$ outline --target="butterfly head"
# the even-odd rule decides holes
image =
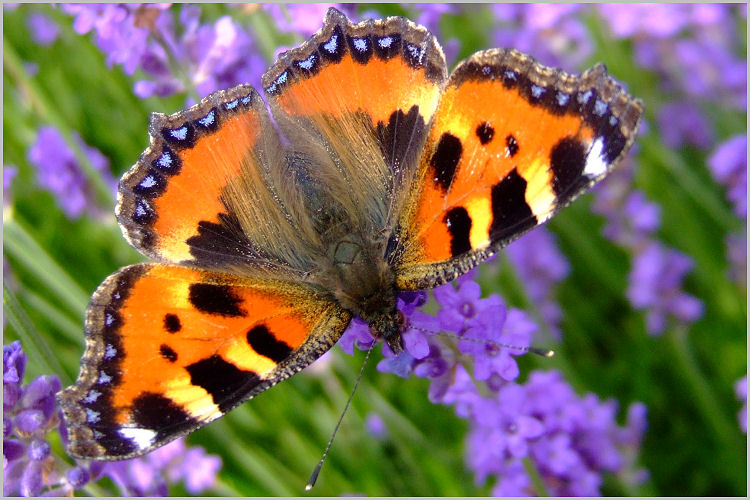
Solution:
[[[396,294],[395,277],[385,258],[384,240],[380,238],[369,239],[361,237],[354,233],[348,233],[329,246],[329,252],[324,266],[329,269],[320,275],[325,277],[323,285],[332,291],[337,302],[345,309],[366,321],[370,326],[375,336],[384,339],[395,353],[402,351],[401,332],[404,322],[403,317],[396,308]]]

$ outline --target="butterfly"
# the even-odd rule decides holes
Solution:
[[[448,73],[442,48],[427,30],[400,16],[353,24],[339,10],[329,9],[322,29],[301,45],[282,54],[262,78],[265,100],[249,84],[215,92],[194,106],[171,115],[153,114],[149,124],[150,145],[120,181],[116,216],[129,243],[153,261],[124,267],[106,279],[93,294],[85,319],[86,348],[77,382],[58,395],[69,434],[68,451],[72,456],[93,459],[124,459],[144,454],[210,422],[309,365],[335,344],[355,316],[367,321],[372,332],[398,354],[405,320],[395,308],[398,292],[433,288],[462,275],[532,228],[543,223],[607,175],[631,148],[643,110],[642,103],[632,97],[598,65],[578,76],[541,65],[528,55],[505,48],[477,52]]]

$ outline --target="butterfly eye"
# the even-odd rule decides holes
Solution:
[[[384,257],[386,258],[393,253],[396,249],[398,242],[398,238],[395,231],[389,237],[385,247],[384,253]]]

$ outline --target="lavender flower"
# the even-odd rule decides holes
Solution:
[[[709,148],[714,141],[712,126],[702,111],[695,103],[688,101],[674,101],[664,104],[658,112],[658,124],[664,143],[671,148],[676,148],[686,145],[690,145],[704,150]]]
[[[497,4],[492,7],[494,13],[500,24],[495,34],[494,45],[500,47],[512,47],[527,53],[547,65],[558,66],[571,70],[578,69],[591,53],[593,45],[586,29],[579,19],[581,10],[587,8],[576,4]]]
[[[644,474],[632,474],[634,459],[628,455],[628,448],[639,447],[645,428],[645,414],[643,405],[635,404],[628,411],[628,421],[625,428],[618,427],[616,422],[617,404],[612,400],[602,402],[594,394],[578,397],[557,371],[534,371],[524,385],[510,384],[500,390],[494,402],[505,408],[500,410],[515,416],[508,420],[493,421],[484,417],[485,405],[477,405],[470,441],[469,462],[479,482],[494,474],[498,479],[492,493],[496,495],[538,495],[520,459],[529,459],[539,474],[549,495],[557,496],[599,496],[603,473],[631,474],[643,480]]]
[[[740,218],[745,219],[747,215],[747,134],[739,134],[732,137],[718,146],[708,159],[708,165],[715,179],[727,188],[727,195],[734,208],[735,214]]]
[[[221,467],[221,459],[214,455],[207,455],[202,447],[186,447],[184,439],[178,439],[140,458],[108,463],[104,466],[102,474],[111,478],[125,496],[167,496],[169,492],[168,483],[175,484],[184,480],[186,490],[193,495],[200,494],[214,485],[218,471]]]
[[[167,496],[168,485],[183,481],[187,491],[192,494],[199,494],[212,487],[221,464],[220,458],[206,453],[202,447],[186,447],[183,439],[175,441],[143,457],[117,462],[91,462],[78,464],[72,467],[52,454],[47,435],[57,427],[64,444],[68,440],[60,410],[55,401],[55,394],[62,388],[57,376],[39,376],[26,386],[22,385],[27,358],[19,341],[3,346],[3,496],[17,495],[28,496],[71,496],[90,482],[106,476],[112,479],[124,496]]]
[[[241,83],[249,82],[260,89],[260,77],[266,65],[249,35],[228,16],[221,17],[212,25],[200,25],[201,8],[195,5],[185,5],[181,7],[179,23],[183,28],[182,34],[178,36],[171,16],[159,16],[156,27],[165,44],[150,42],[145,53],[143,70],[155,80],[140,81],[136,85],[136,93],[141,97],[148,97],[154,93],[161,96],[183,91],[189,86],[194,86],[199,96],[204,96],[216,90],[232,87]],[[170,52],[180,69],[170,68],[169,62]],[[180,74],[186,74],[188,81],[180,78]]]
[[[9,205],[10,191],[11,185],[16,175],[18,170],[16,166],[7,165],[3,167],[3,205],[4,207]]]
[[[648,334],[657,335],[663,333],[667,326],[667,320],[671,317],[682,323],[693,322],[703,316],[703,303],[696,298],[680,290],[684,276],[693,266],[693,260],[676,250],[665,247],[658,242],[651,242],[634,260],[630,275],[627,296],[635,309],[647,311],[646,326]]]
[[[40,185],[53,193],[64,213],[71,218],[78,218],[86,211],[96,214],[100,214],[104,210],[97,206],[94,198],[94,194],[74,153],[65,142],[62,136],[55,128],[46,126],[40,129],[36,141],[27,154],[29,162],[36,167],[37,178]],[[115,181],[109,170],[109,162],[107,158],[94,148],[87,146],[78,135],[74,133],[73,139],[83,151],[94,169],[100,172],[107,184],[115,191]]]
[[[441,20],[445,15],[456,14],[461,6],[444,3],[438,3],[430,4],[416,3],[409,6],[416,8],[416,23],[425,27],[441,41],[442,46],[448,67],[452,67],[456,60],[460,47],[459,39],[446,37],[442,32],[439,25]]]
[[[738,414],[738,419],[741,430],[742,429],[743,433],[747,434],[747,375],[736,382],[734,386],[735,393],[738,400],[742,402],[743,405],[742,408]]]
[[[22,385],[27,359],[19,341],[3,346],[3,454],[3,496],[17,495],[28,496],[36,496],[66,481],[55,472],[55,461],[50,452],[51,448],[44,436],[58,425],[61,419],[60,412],[55,403],[55,394],[62,388],[59,379],[55,376],[39,376],[27,386]]]
[[[277,28],[282,31],[298,33],[304,37],[308,37],[320,29],[320,20],[324,18],[328,9],[331,7],[340,8],[338,3],[296,3],[280,4],[275,3],[273,4],[263,4],[263,8],[268,12],[274,21]]]
[[[383,420],[378,414],[374,413],[369,413],[365,419],[365,426],[371,435],[377,439],[383,439],[387,435],[388,431],[386,424]]]
[[[107,61],[110,66],[120,65],[127,74],[133,74],[138,67],[147,48],[148,30],[143,29],[143,25],[158,15],[158,11],[169,6],[144,4],[136,6],[124,4],[63,4],[60,9],[69,14],[75,16],[73,27],[76,32],[83,35],[93,30],[95,34],[95,41],[100,48],[107,56]]]
[[[74,27],[80,35],[94,30],[96,43],[107,55],[109,64],[121,65],[126,73],[131,74],[140,69],[150,78],[136,82],[134,90],[139,97],[167,96],[193,88],[200,97],[217,90],[248,82],[260,89],[260,80],[265,64],[250,36],[228,16],[221,17],[212,25],[200,25],[201,8],[195,5],[183,5],[179,12],[179,21],[176,23],[168,4],[102,5],[86,4],[82,5],[63,5],[63,11],[75,16]]]
[[[33,39],[37,44],[44,46],[48,46],[53,44],[59,36],[60,32],[59,28],[55,22],[50,18],[42,13],[34,12],[29,15],[27,19],[27,24]]]
[[[429,392],[430,402],[451,405],[459,416],[470,421],[470,430],[467,440],[467,461],[479,484],[495,476],[494,495],[539,495],[522,461],[529,461],[542,478],[547,492],[557,496],[591,496],[600,494],[603,473],[615,473],[631,484],[639,484],[646,479],[648,473],[633,466],[645,428],[645,406],[637,404],[630,407],[627,427],[619,428],[616,422],[617,405],[614,400],[601,401],[594,394],[579,397],[558,372],[533,372],[526,384],[515,383],[520,372],[512,356],[523,353],[537,327],[522,311],[507,308],[498,295],[481,298],[481,289],[470,273],[449,284],[436,288],[433,293],[440,307],[435,319],[415,309],[424,300],[399,300],[399,307],[409,324],[419,323],[428,326],[427,331],[446,331],[453,337],[431,336],[426,338],[428,353],[418,358],[408,351],[383,360],[378,368],[406,378],[412,373],[432,381]],[[358,323],[348,332],[347,351],[360,341],[369,348],[373,342],[365,323]],[[473,366],[473,377],[465,365]],[[504,346],[519,346],[519,350]]]
[[[633,189],[632,184],[633,171],[631,162],[626,159],[626,164],[611,174],[605,183],[600,184],[594,191],[595,197],[592,207],[593,211],[605,217],[607,222],[603,230],[604,235],[619,245],[634,251],[642,248],[653,234],[661,225],[660,206],[647,200],[645,195],[642,191]]]
[[[654,71],[659,75],[662,88],[669,94],[683,95],[690,100],[718,102],[738,109],[746,109],[746,70],[745,58],[736,49],[741,45],[740,37],[733,25],[732,10],[739,8],[733,5],[671,4],[602,4],[597,7],[603,20],[616,38],[628,38],[632,40],[637,61],[643,66]]]
[[[729,265],[728,276],[733,282],[739,285],[746,290],[747,280],[747,239],[746,230],[740,234],[731,234],[726,237],[727,259]]]
[[[570,273],[570,267],[566,259],[557,247],[553,234],[545,228],[539,228],[528,233],[508,246],[505,251],[525,288],[530,300],[536,304],[554,336],[559,340],[560,332],[558,327],[562,317],[562,310],[554,299],[554,293],[555,285],[563,280]]]
[[[498,477],[492,494],[526,496],[541,493],[536,491],[521,461],[529,460],[541,477],[548,493],[557,496],[600,495],[601,473],[608,472],[623,474],[632,468],[632,461],[627,452],[630,447],[639,445],[645,428],[645,415],[642,404],[630,406],[627,428],[618,428],[615,419],[617,407],[613,401],[601,402],[593,394],[580,398],[556,371],[542,372],[532,372],[526,385],[507,384],[498,391],[495,399],[483,398],[477,395],[470,406],[472,427],[469,438],[468,462],[480,484],[492,475]],[[638,474],[639,479],[644,479],[644,474]]]

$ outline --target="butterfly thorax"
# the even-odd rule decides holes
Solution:
[[[396,307],[396,291],[394,274],[384,257],[384,246],[378,239],[362,237],[354,233],[347,233],[329,244],[325,263],[321,266],[324,270],[320,274],[321,284],[331,291],[340,306],[368,323],[374,335],[384,340],[395,353],[402,351],[400,326],[402,321]]]

